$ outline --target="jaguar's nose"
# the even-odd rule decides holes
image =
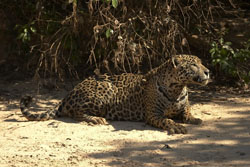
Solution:
[[[204,69],[204,73],[209,79],[209,70],[207,68],[205,71]]]

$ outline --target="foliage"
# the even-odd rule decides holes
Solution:
[[[206,0],[184,1],[166,0],[149,0],[145,1],[121,0],[90,0],[86,1],[72,0],[40,0],[34,1],[24,0],[20,1],[16,0],[11,1],[5,0],[0,1],[0,13],[4,13],[8,17],[10,33],[15,35],[16,40],[12,45],[17,48],[12,49],[17,51],[15,56],[21,58],[27,58],[24,67],[30,68],[38,76],[43,75],[43,77],[57,75],[61,80],[69,74],[74,77],[78,77],[98,68],[102,72],[116,73],[125,72],[144,72],[163,61],[170,56],[177,53],[190,52],[189,43],[187,36],[196,35],[208,36],[213,39],[213,34],[212,24],[214,17],[226,11],[232,7],[239,7],[228,0],[218,0],[214,1]]]
[[[24,43],[29,42],[31,39],[31,35],[32,33],[36,33],[36,30],[34,26],[33,28],[34,22],[30,23],[32,24],[28,24],[22,25],[23,26],[17,24],[16,27],[17,30],[19,35],[18,35],[17,39],[23,40],[21,41]]]
[[[216,67],[218,71],[216,72],[220,72],[230,77],[236,78],[237,79],[246,83],[250,83],[250,69],[249,65],[250,61],[250,38],[246,43],[245,41],[244,48],[242,49],[235,49],[231,47],[232,43],[230,42],[224,42],[223,38],[222,38],[217,42],[213,42],[211,46],[210,52],[212,60],[212,65]]]

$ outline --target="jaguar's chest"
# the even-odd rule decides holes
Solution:
[[[159,86],[158,86],[156,90],[157,92],[156,104],[155,108],[158,110],[160,110],[165,113],[166,116],[171,115],[171,116],[176,114],[177,116],[188,104],[188,93],[186,88],[185,87],[180,90],[169,89]]]

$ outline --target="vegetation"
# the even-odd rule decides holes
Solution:
[[[209,44],[213,41],[218,41],[218,34],[222,34],[222,31],[216,31],[216,26],[215,21],[217,17],[225,16],[238,17],[249,7],[247,0],[234,1],[228,0],[217,0],[213,1],[207,0],[168,1],[158,0],[137,1],[129,0],[91,0],[87,1],[71,0],[40,0],[34,1],[24,0],[20,1],[16,0],[2,0],[0,3],[0,21],[5,21],[6,31],[11,36],[10,45],[7,50],[6,64],[14,59],[19,70],[28,71],[33,75],[39,78],[56,76],[61,79],[69,76],[78,78],[92,73],[95,69],[100,72],[117,73],[126,72],[143,73],[159,64],[173,54],[182,53],[198,53],[205,58],[209,59],[205,53],[209,53]],[[225,43],[221,40],[218,42],[214,42],[210,51],[213,64],[218,73],[223,73],[243,80],[249,83],[247,68],[240,63],[249,59],[249,41],[243,49],[233,49],[229,43]]]
[[[222,38],[217,42],[213,42],[210,51],[212,59],[212,65],[216,68],[218,76],[221,72],[222,73],[227,76],[241,81],[245,83],[249,83],[250,81],[250,65],[249,67],[250,59],[250,40],[249,40],[244,44],[244,48],[242,49],[234,49],[231,47],[232,43],[230,42],[225,42]]]

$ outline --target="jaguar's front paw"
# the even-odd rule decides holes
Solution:
[[[186,134],[187,132],[187,130],[184,126],[177,123],[170,119],[164,119],[162,122],[162,128],[168,131],[170,135],[171,134]]]
[[[188,120],[182,122],[196,125],[200,125],[202,122],[202,120],[201,119],[192,117],[193,118],[189,118]]]
[[[198,125],[202,124],[202,120],[198,118],[194,118],[192,121],[192,124]]]
[[[170,133],[168,134],[186,134],[187,133],[187,129],[183,126],[179,124],[175,123],[176,124],[173,124],[165,129]]]

